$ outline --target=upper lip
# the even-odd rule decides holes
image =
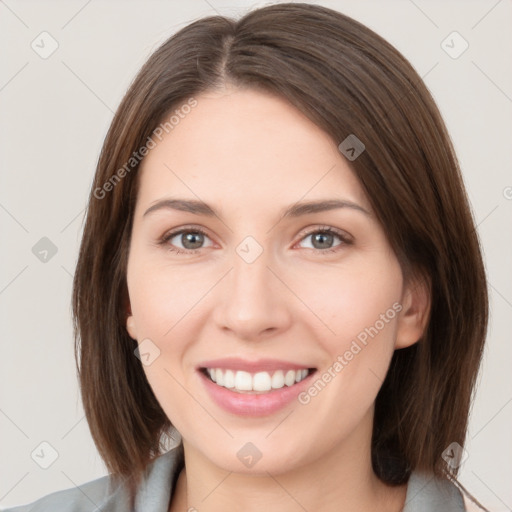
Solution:
[[[197,369],[209,368],[230,369],[235,371],[239,370],[254,373],[261,371],[266,371],[268,372],[278,370],[290,370],[307,369],[312,368],[311,365],[273,359],[260,359],[253,361],[246,360],[239,358],[223,358],[221,359],[210,360],[200,363],[197,367]]]

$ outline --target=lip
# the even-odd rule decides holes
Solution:
[[[306,364],[294,363],[287,361],[272,359],[261,359],[254,361],[250,361],[239,358],[223,358],[221,359],[211,360],[200,363],[195,369],[200,370],[206,368],[218,368],[226,370],[229,369],[235,371],[246,371],[250,373],[256,373],[261,371],[265,371],[269,372],[279,370],[290,370],[307,369],[312,368],[311,365]]]
[[[197,372],[208,394],[214,403],[225,411],[239,416],[250,417],[260,417],[270,415],[284,408],[295,400],[300,393],[310,385],[311,379],[316,372],[312,372],[301,381],[291,386],[285,386],[282,388],[259,394],[243,393],[236,392],[218,385],[208,378],[202,369],[198,368]],[[296,366],[296,368],[305,368],[305,366]],[[212,366],[216,368],[225,368],[220,366]],[[232,369],[228,365],[226,369]]]

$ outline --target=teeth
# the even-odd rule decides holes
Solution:
[[[224,384],[224,378],[222,370],[218,369],[216,369],[215,372],[216,376],[215,380],[218,385],[223,386]]]
[[[272,380],[270,374],[267,372],[260,372],[256,373],[252,379],[252,386],[254,390],[263,391],[269,391],[272,387]]]
[[[231,370],[227,370],[224,374],[224,387],[229,388],[234,388],[235,386],[235,373]]]
[[[301,371],[296,372],[292,370],[289,370],[285,375],[284,381],[287,386],[292,386],[295,382],[299,382],[301,379]]]
[[[249,391],[253,389],[252,386],[252,377],[250,373],[243,371],[237,371],[235,375],[235,388],[239,390],[245,391]],[[222,386],[224,384],[217,379],[216,383]],[[218,369],[216,371],[218,376],[222,370]]]
[[[216,368],[206,368],[207,372],[213,382],[215,382],[219,385],[237,391],[255,391],[264,392],[273,389],[279,389],[285,386],[291,386],[303,380],[308,374],[308,369],[290,370],[285,371],[281,370],[275,371],[272,375],[268,372],[262,371],[254,374],[244,371],[227,370]]]
[[[281,370],[277,370],[273,375],[271,381],[271,386],[273,389],[277,389],[281,388],[285,385],[285,381],[283,371]]]

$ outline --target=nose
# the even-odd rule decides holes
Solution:
[[[243,339],[248,341],[261,339],[284,331],[291,325],[291,299],[289,291],[280,279],[276,277],[278,273],[267,256],[266,250],[254,261],[248,262],[235,253],[232,259],[232,269],[220,284],[216,299],[217,303],[215,307],[214,318],[217,326],[224,331],[228,331],[239,339]]]

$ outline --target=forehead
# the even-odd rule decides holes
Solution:
[[[158,142],[141,163],[138,202],[142,207],[169,194],[200,198],[226,208],[230,205],[247,208],[260,207],[263,201],[270,207],[275,202],[277,208],[286,202],[291,203],[304,199],[310,200],[328,197],[341,197],[370,207],[355,175],[331,138],[297,109],[285,100],[267,93],[251,90],[226,89],[222,91],[209,92],[196,96],[197,105],[179,118],[179,122]]]

